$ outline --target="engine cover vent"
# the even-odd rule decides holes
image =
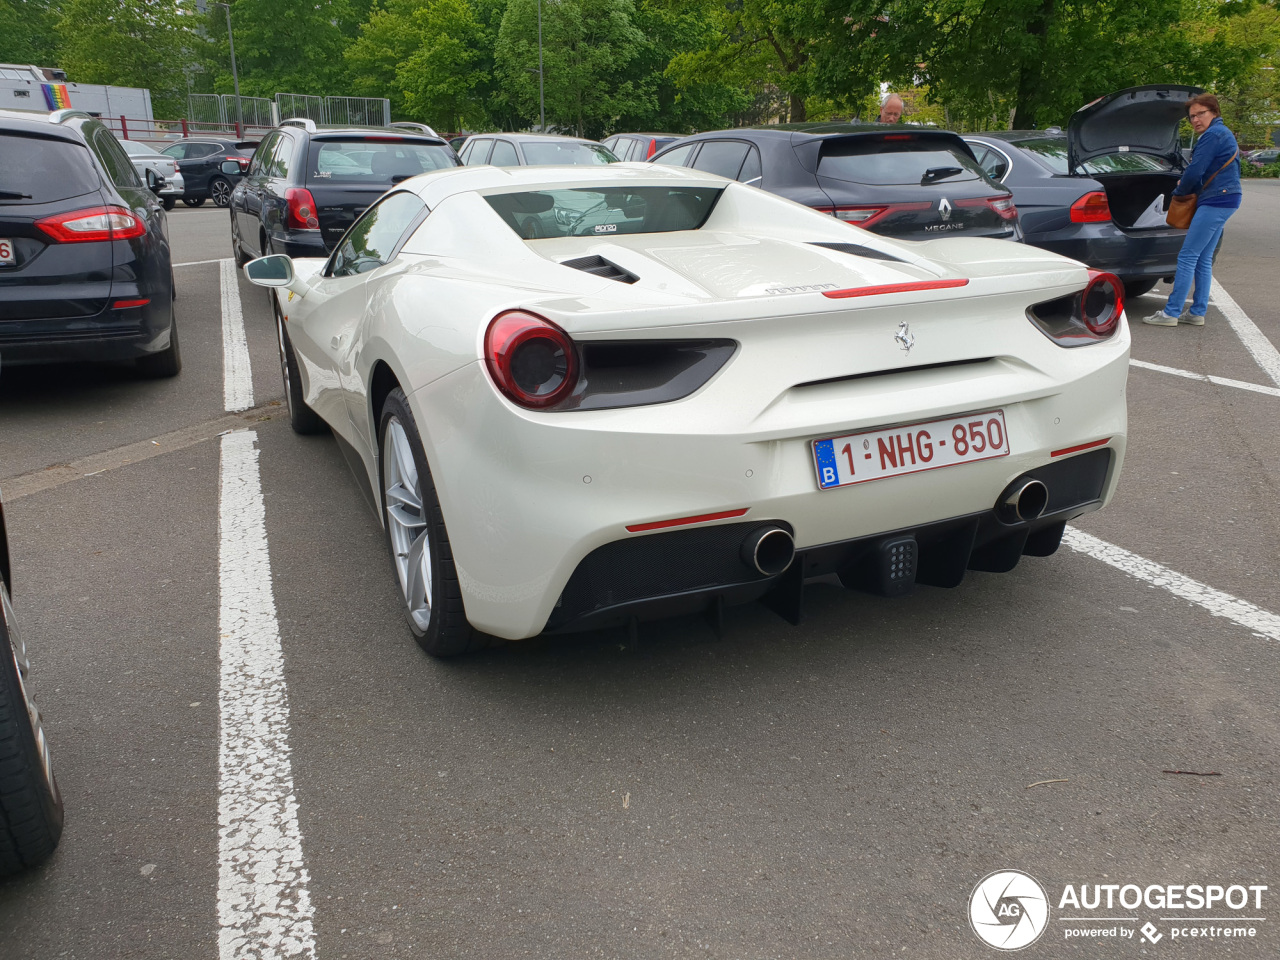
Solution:
[[[830,242],[814,242],[810,245],[813,245],[856,256],[885,261],[898,262],[909,262],[898,257],[857,244]]]
[[[602,277],[630,284],[638,281],[638,277],[613,263],[597,255],[593,255],[566,261],[562,261],[561,265]]]

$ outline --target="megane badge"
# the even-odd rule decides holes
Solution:
[[[909,353],[915,343],[915,338],[910,332],[908,324],[904,321],[902,321],[894,338],[904,352]]]
[[[952,204],[944,197],[939,200],[938,209],[941,217],[944,222],[951,220]]]

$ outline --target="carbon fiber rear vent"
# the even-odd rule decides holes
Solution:
[[[602,277],[630,284],[636,282],[639,278],[635,275],[625,270],[613,263],[597,255],[593,255],[566,261],[562,261],[561,265]]]

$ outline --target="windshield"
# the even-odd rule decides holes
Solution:
[[[1080,165],[1080,170],[1089,175],[1111,173],[1167,171],[1172,169],[1171,164],[1160,158],[1140,153],[1127,152],[1094,157]],[[1067,140],[1062,138],[1018,141],[1016,145],[1035,154],[1042,163],[1056,174],[1065,175],[1069,173]]]
[[[602,145],[577,141],[525,141],[522,145],[527,165],[598,165],[617,162],[616,156]]]
[[[698,229],[706,220],[724,188],[701,187],[647,187],[585,188],[492,194],[484,198],[508,226],[524,239],[532,239],[670,232]]]
[[[856,183],[883,185],[950,183],[983,178],[981,169],[961,145],[952,145],[935,138],[918,138],[901,134],[904,138],[854,137],[824,140],[817,172],[819,176]]]
[[[388,184],[397,183],[419,174],[457,166],[455,155],[447,145],[389,138],[312,139],[309,151],[308,180],[327,180],[335,183],[368,184]]]

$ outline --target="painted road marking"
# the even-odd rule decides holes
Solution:
[[[1181,377],[1263,394],[1266,395],[1280,397],[1280,388],[1264,386],[1226,378],[1201,374],[1133,359],[1130,359],[1130,365],[1138,368],[1160,372]]]
[[[1215,282],[1211,288],[1211,302],[1225,317],[1250,353],[1274,383],[1280,386],[1280,353],[1219,283]]]
[[[1203,608],[1215,616],[1227,619],[1259,635],[1280,641],[1280,616],[1185,576],[1159,564],[1069,526],[1063,535],[1063,543],[1076,551],[1093,557],[1131,576],[1168,591]]]
[[[218,890],[219,960],[278,960],[315,957],[314,911],[309,892],[309,875],[304,861],[291,766],[288,699],[283,670],[283,654],[273,594],[255,430],[228,433],[222,440],[219,534],[220,636],[219,865]]]
[[[224,258],[216,258],[216,259],[196,261],[192,261],[172,264],[174,268],[216,263],[220,263],[224,262]]]
[[[238,285],[237,270],[232,259],[220,260],[220,269],[224,360],[224,407],[229,413],[249,409],[254,405],[252,376]]]

